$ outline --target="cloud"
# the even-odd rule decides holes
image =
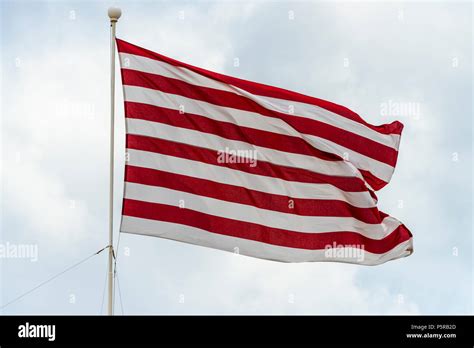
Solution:
[[[119,271],[125,311],[126,314],[151,313],[184,314],[314,314],[419,313],[419,308],[412,300],[400,294],[389,291],[383,284],[379,284],[373,289],[368,290],[364,284],[358,281],[359,266],[329,263],[311,264],[288,264],[255,259],[230,253],[160,239],[124,234],[122,236],[119,253]],[[147,270],[140,279],[135,278],[138,268]],[[148,289],[155,289],[151,293]]]

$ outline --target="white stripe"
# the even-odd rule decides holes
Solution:
[[[325,261],[355,263],[366,265],[374,265],[381,264],[387,261],[403,257],[410,255],[413,248],[412,239],[401,243],[389,251],[383,254],[375,254],[359,249],[354,251],[363,252],[363,258],[355,257],[336,257],[328,255],[326,250],[310,250],[293,248],[273,245],[251,240],[212,233],[195,227],[172,223],[126,216],[122,216],[121,226],[120,231],[122,232],[145,235],[164,238],[236,253],[237,252],[242,255],[283,262],[310,262]],[[358,255],[353,252],[352,255]]]
[[[244,187],[250,189],[268,193],[286,196],[290,198],[296,198],[330,200],[339,200],[344,201],[356,207],[367,208],[371,208],[376,206],[376,202],[367,191],[359,192],[345,192],[329,184],[319,184],[288,181],[278,178],[252,174],[224,167],[162,154],[131,149],[127,149],[128,155],[128,164],[133,166],[161,170],[167,172],[184,175],[226,184]]]
[[[121,64],[122,68],[145,72],[185,81],[196,86],[208,87],[229,92],[246,97],[254,101],[260,105],[270,110],[289,114],[290,105],[294,106],[294,111],[293,115],[304,117],[323,122],[359,135],[398,150],[398,146],[400,138],[398,134],[385,135],[374,130],[360,123],[339,115],[328,110],[315,105],[299,102],[257,95],[248,92],[238,87],[212,79],[183,67],[179,67],[160,61],[136,55],[124,53],[120,53]]]
[[[361,169],[370,171],[379,178],[389,183],[394,168],[387,164],[376,160],[323,138],[316,136],[307,134],[303,134],[297,131],[281,119],[269,117],[263,117],[257,113],[218,106],[213,104],[155,90],[142,87],[123,85],[124,89],[125,101],[135,102],[178,110],[183,106],[185,112],[202,116],[215,120],[275,133],[297,137],[301,138],[316,149],[336,154],[356,164]]]
[[[305,169],[318,173],[335,176],[357,177],[358,172],[345,161],[328,161],[310,156],[285,152],[253,145],[246,142],[231,140],[212,134],[205,133],[194,130],[172,126],[166,124],[139,119],[126,118],[127,134],[132,134],[153,137],[213,150],[216,152],[216,161],[219,154],[228,150],[232,151],[247,152],[254,155],[257,161],[262,161],[284,166]]]
[[[179,205],[184,203],[184,208],[215,216],[262,225],[273,228],[305,233],[317,233],[346,231],[355,232],[372,239],[382,239],[395,230],[401,224],[396,219],[387,217],[381,224],[368,224],[351,217],[317,216],[304,216],[263,209],[248,205],[225,201],[162,187],[144,185],[130,182],[125,182],[125,198],[146,202],[164,204],[183,208]]]

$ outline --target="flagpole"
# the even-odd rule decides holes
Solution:
[[[113,250],[113,207],[114,173],[114,135],[115,101],[115,39],[116,23],[121,15],[121,9],[112,7],[108,9],[108,15],[110,19],[110,26],[111,30],[110,35],[110,48],[111,70],[111,85],[110,103],[111,101],[110,109],[111,113],[110,134],[110,151],[109,186],[109,243],[108,266],[108,306],[107,315],[113,315],[113,259],[114,255]]]

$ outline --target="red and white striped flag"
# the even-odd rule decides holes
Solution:
[[[402,124],[398,122],[380,126],[373,126],[345,107],[294,92],[216,73],[186,64],[117,39],[125,102],[127,158],[121,232],[155,236],[238,253],[259,258],[288,262],[333,261],[374,265],[412,254],[412,235],[402,223],[377,209],[375,192],[390,182],[397,159]]]

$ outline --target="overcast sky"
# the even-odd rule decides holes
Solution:
[[[122,234],[117,252],[121,299],[116,298],[116,313],[135,314],[269,314],[292,313],[317,314],[377,314],[400,313],[444,314],[473,312],[473,215],[472,4],[468,2],[377,3],[315,2],[183,2],[119,1],[115,2],[23,1],[1,1],[1,208],[1,243],[38,245],[38,260],[0,257],[0,303],[4,303],[108,244],[109,31],[107,9],[111,5],[121,6],[123,13],[117,27],[117,37],[179,60],[216,71],[293,90],[345,105],[375,125],[399,119],[405,125],[397,167],[391,183],[378,193],[380,209],[405,223],[414,235],[414,255],[374,267],[332,263],[281,264],[152,237]],[[107,260],[104,252],[3,310],[4,314],[103,314],[103,299]],[[116,164],[116,228],[118,232],[123,175],[124,132],[123,99],[120,87],[117,91]]]

